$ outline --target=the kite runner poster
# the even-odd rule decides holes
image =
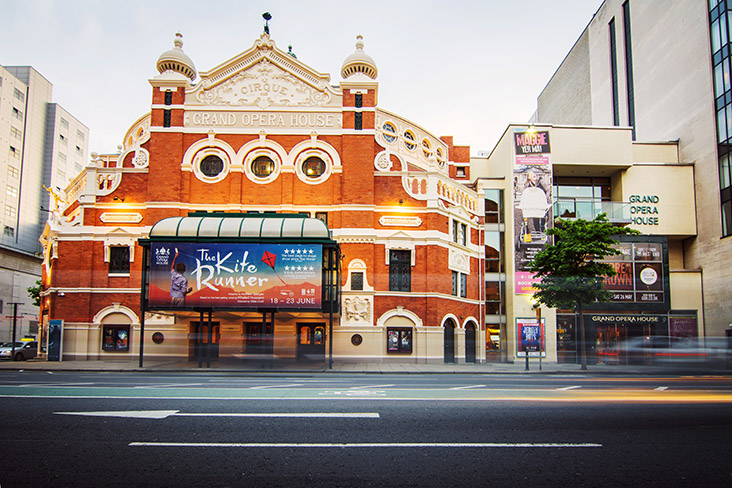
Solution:
[[[149,286],[147,309],[164,309],[214,307],[224,309],[254,309],[263,308],[286,309],[321,309],[322,261],[322,245],[215,243],[153,242],[151,247]]]

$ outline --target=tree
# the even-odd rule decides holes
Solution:
[[[533,296],[536,301],[550,308],[573,309],[579,318],[581,349],[581,369],[586,370],[587,366],[585,329],[582,317],[585,304],[610,301],[612,294],[604,288],[605,277],[614,276],[617,271],[609,264],[596,261],[621,252],[612,246],[618,243],[612,236],[624,234],[637,235],[638,231],[624,227],[617,227],[608,221],[605,214],[599,214],[593,221],[581,220],[557,219],[554,227],[547,230],[547,234],[555,237],[555,242],[537,253],[529,268],[541,282],[533,285],[537,290]]]
[[[41,280],[36,280],[35,286],[27,287],[27,292],[29,296],[33,301],[33,306],[40,306],[40,296],[42,289],[42,285]]]

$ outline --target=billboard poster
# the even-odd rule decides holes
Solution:
[[[528,269],[537,252],[543,249],[549,239],[545,231],[552,226],[552,194],[553,176],[550,155],[549,130],[514,129],[513,135],[515,156],[513,174],[514,225],[515,255],[515,294],[534,294],[533,284],[538,281]]]
[[[183,308],[203,308],[214,307],[226,309],[280,308],[285,309],[321,309],[322,261],[322,245],[283,244],[152,242],[151,247],[148,302],[148,308],[170,309]]]
[[[626,242],[615,245],[623,254],[608,257],[605,261],[618,272],[615,276],[605,278],[605,288],[613,293],[612,302],[641,303],[664,303],[666,299],[664,284],[663,244],[655,242]]]
[[[517,357],[524,357],[528,354],[529,357],[546,357],[545,327],[545,323],[544,319],[528,318],[517,318]]]

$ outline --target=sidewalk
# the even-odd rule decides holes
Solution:
[[[664,366],[622,365],[592,364],[585,371],[577,364],[559,364],[542,361],[541,370],[538,359],[530,359],[528,372],[524,360],[513,363],[445,364],[440,363],[420,364],[412,362],[351,362],[334,360],[331,370],[326,362],[307,362],[287,360],[212,361],[209,368],[204,360],[200,369],[197,362],[192,362],[176,360],[144,359],[144,367],[140,368],[138,358],[118,360],[89,360],[50,362],[43,359],[34,359],[20,362],[8,361],[0,361],[0,371],[30,371],[145,372],[216,373],[272,374],[335,373],[396,374],[547,374],[578,375],[661,375],[677,374],[732,375],[732,368],[706,368],[674,365]]]

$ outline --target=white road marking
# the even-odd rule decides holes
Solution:
[[[468,386],[455,387],[449,389],[451,390],[461,390],[465,389],[482,388],[488,386],[486,385],[470,385]]]
[[[265,412],[243,413],[181,413],[177,410],[150,410],[146,411],[102,411],[80,412],[53,412],[53,414],[60,415],[88,416],[97,417],[137,418],[152,419],[164,419],[172,416],[189,417],[244,417],[267,418],[380,418],[380,413],[322,412]]]
[[[357,390],[349,389],[350,390],[338,391],[326,391],[318,393],[320,395],[332,395],[336,396],[357,397],[381,397],[386,396],[386,391]]]
[[[255,390],[261,389],[278,388],[295,387],[302,386],[302,384],[288,384],[284,385],[270,385],[260,386],[250,387],[246,389]]]
[[[670,387],[666,386],[661,386],[654,389],[656,391],[664,391],[668,389]]]
[[[557,391],[566,391],[570,390],[577,389],[581,388],[581,386],[568,386],[566,387],[556,388]]]
[[[165,388],[188,387],[193,386],[203,386],[203,383],[180,383],[178,384],[163,384],[145,385],[135,386],[134,389],[144,389]]]
[[[46,387],[72,388],[78,386],[86,386],[93,385],[96,383],[90,382],[84,383],[45,383],[25,384],[16,385],[19,387],[25,387],[23,388],[32,387],[37,387],[41,388]]]
[[[201,447],[242,448],[369,448],[488,448],[596,448],[603,447],[603,444],[589,443],[570,444],[566,443],[188,443],[166,442],[131,442],[127,446],[136,447]]]
[[[394,384],[388,384],[384,385],[371,385],[352,387],[348,389],[350,390],[364,389],[368,389],[383,388],[397,386]]]

